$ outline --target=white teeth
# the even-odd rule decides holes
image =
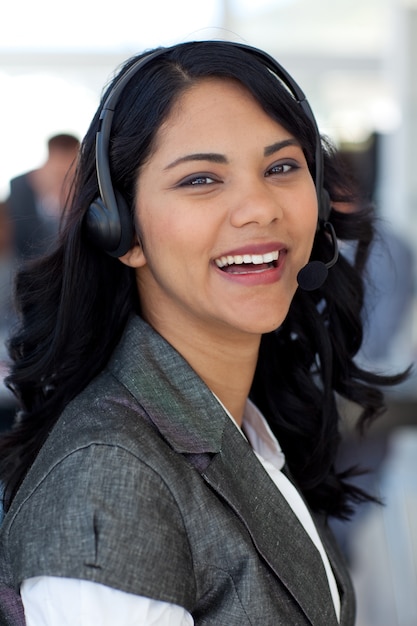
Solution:
[[[278,251],[274,252],[271,252],[264,255],[263,256],[263,262],[268,263],[278,260],[279,255]]]
[[[264,263],[268,264],[278,260],[280,251],[276,250],[262,255],[258,254],[250,255],[252,254],[238,255],[231,255],[223,256],[215,260],[216,265],[220,268],[222,268],[228,265],[233,265],[250,264],[259,265]]]
[[[252,258],[252,263],[255,264],[261,264],[264,262],[263,259],[263,255],[253,255]]]

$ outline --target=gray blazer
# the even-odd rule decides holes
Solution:
[[[3,583],[17,592],[22,579],[42,575],[67,576],[96,581],[128,592],[178,604],[191,612],[197,626],[295,625],[336,626],[337,622],[321,558],[299,522],[249,446],[203,382],[176,351],[138,317],[130,321],[123,338],[106,370],[85,389],[65,410],[37,458],[2,525],[0,541]],[[354,600],[350,580],[336,547],[325,526],[316,520],[339,586],[342,608],[340,624],[348,626],[354,625]]]

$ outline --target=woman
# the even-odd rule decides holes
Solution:
[[[339,438],[336,393],[363,405],[362,425],[381,410],[382,398],[372,385],[395,382],[359,370],[352,360],[361,343],[362,284],[358,271],[337,255],[337,238],[358,238],[358,266],[363,260],[372,229],[368,211],[348,216],[331,211],[329,201],[352,201],[333,154],[319,139],[313,116],[298,87],[272,59],[254,48],[226,42],[197,42],[161,49],[128,61],[110,86],[82,145],[74,194],[56,251],[20,273],[17,286],[22,325],[10,343],[14,365],[9,381],[22,407],[14,430],[1,441],[1,466],[7,514],[2,527],[3,611],[5,623],[24,606],[27,625],[163,624],[274,624],[354,624],[354,599],[347,572],[326,527],[327,516],[347,516],[353,503],[366,497],[335,471],[334,462]]]

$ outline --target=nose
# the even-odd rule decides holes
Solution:
[[[236,227],[241,227],[247,224],[256,224],[264,226],[281,219],[283,215],[283,209],[280,203],[277,190],[272,188],[265,180],[256,180],[252,180],[240,185],[234,199],[230,217],[231,224]]]

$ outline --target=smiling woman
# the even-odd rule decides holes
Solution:
[[[226,375],[230,365],[209,348],[218,343],[236,357],[236,338],[241,335],[242,345],[252,340],[256,356],[262,334],[278,328],[284,320],[297,287],[297,275],[309,260],[318,218],[316,190],[301,145],[279,124],[266,113],[251,93],[239,83],[223,79],[206,78],[187,90],[177,101],[155,137],[155,148],[139,173],[135,206],[136,227],[139,237],[121,261],[135,268],[143,317],[186,357],[205,379],[204,370],[219,371],[215,377],[227,384],[227,389],[213,389],[237,420],[241,422],[243,406],[234,408],[227,395],[233,384],[233,374]],[[275,256],[276,262],[263,264],[263,254]],[[247,383],[246,397],[253,375],[251,370]],[[222,257],[227,262],[219,267]]]
[[[327,527],[328,516],[347,517],[354,502],[369,497],[345,480],[350,473],[337,474],[334,464],[339,438],[336,392],[364,407],[361,426],[382,410],[381,386],[402,379],[381,377],[359,369],[353,359],[361,344],[362,279],[359,272],[372,234],[372,216],[367,208],[349,215],[336,213],[330,203],[355,201],[332,149],[322,140],[304,95],[283,68],[262,51],[232,42],[207,41],[157,49],[129,60],[109,87],[85,137],[80,154],[74,191],[55,251],[20,271],[16,285],[21,325],[9,344],[14,366],[8,381],[20,404],[14,429],[0,440],[0,474],[5,487],[5,516],[0,535],[0,615],[5,626],[27,622],[30,626],[132,624],[240,626],[244,624],[354,625],[354,598],[348,574]],[[337,239],[358,239],[356,267],[338,257]],[[301,269],[322,266],[321,280],[300,281]]]

